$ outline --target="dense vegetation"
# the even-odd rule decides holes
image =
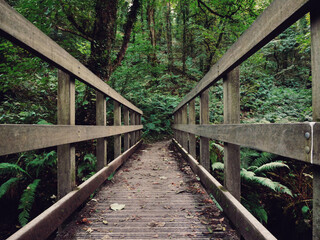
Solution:
[[[105,0],[85,1],[67,0],[7,0],[8,3],[126,98],[143,110],[144,138],[156,140],[171,134],[171,112],[184,95],[189,92],[209,69],[250,25],[272,0]],[[263,122],[272,123],[276,122],[311,121],[311,92],[310,45],[310,20],[308,14],[241,65],[241,119],[242,123]],[[276,156],[242,148],[242,180],[243,204],[280,239],[310,239],[312,202],[312,174],[309,166]],[[56,124],[57,73],[56,69],[7,40],[0,37],[0,123]],[[56,152],[54,148],[0,157],[0,206],[1,210],[0,225],[1,236],[6,236],[25,224],[32,218],[55,201],[56,185]],[[95,124],[95,91],[76,81],[76,124]],[[76,145],[77,181],[81,183],[95,172],[95,141]],[[223,122],[222,85],[218,84],[210,89],[210,122],[219,123]],[[211,142],[211,157],[216,177],[222,181],[223,150],[220,142]],[[113,124],[112,101],[107,101],[108,125]],[[112,138],[109,139],[108,155],[112,158]]]

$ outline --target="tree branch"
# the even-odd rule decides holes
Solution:
[[[201,0],[198,0],[198,4],[200,8],[200,9],[204,10],[200,7],[200,3],[201,4],[211,13],[222,18],[225,18],[232,19],[231,16],[227,15],[218,14],[220,13],[214,11],[207,5]]]
[[[72,34],[83,38],[91,42],[94,41],[91,37],[87,36],[77,32],[70,29],[66,29],[60,26],[56,26],[57,29],[63,31],[63,32],[67,32]]]

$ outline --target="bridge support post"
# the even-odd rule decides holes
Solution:
[[[58,125],[75,125],[75,79],[68,74],[62,71],[63,70],[58,70],[58,100],[57,121]],[[72,191],[75,186],[75,148],[70,144],[65,144],[57,147],[57,154],[58,158],[57,165],[58,196],[58,199],[60,199],[71,191]]]
[[[226,75],[223,80],[223,90],[224,114],[224,124],[236,124],[240,123],[240,97],[239,66]],[[224,143],[224,185],[237,200],[240,201],[241,192],[240,169],[240,146],[228,143]]]
[[[209,138],[201,137],[200,137],[200,163],[209,173],[210,171],[210,162],[209,143]],[[200,100],[200,124],[209,124],[209,91],[208,89],[201,93]]]
[[[195,124],[195,99],[194,99],[189,102],[189,107],[188,124]],[[193,134],[189,134],[189,152],[196,160],[196,142],[195,135]]]
[[[136,125],[139,125],[140,123],[140,114],[136,113],[135,116],[136,119],[135,120]],[[139,134],[140,130],[138,130],[137,132],[136,130],[135,137],[135,143],[138,142],[139,138]]]
[[[114,125],[116,126],[120,126],[121,124],[121,104],[114,100]],[[121,135],[117,135],[115,136],[114,137],[114,159],[121,155]]]
[[[124,106],[123,109],[124,121],[124,125],[129,125],[129,110],[128,108]],[[130,148],[130,144],[129,133],[125,133],[124,136],[124,151],[126,151]]]
[[[130,111],[130,121],[131,125],[136,125],[135,120],[135,113],[134,111]],[[135,138],[136,140],[135,136],[135,132],[136,131],[130,133],[130,146],[133,146],[135,143]]]
[[[313,5],[311,8],[310,17],[311,15],[311,53],[312,75],[312,101],[313,117],[313,121],[320,122],[320,46],[320,5],[319,1],[313,1]],[[320,167],[316,165],[313,165],[313,231],[312,229],[313,240],[320,240]]]
[[[182,107],[181,112],[181,124],[187,124],[188,120],[187,112],[188,108],[187,110],[187,104],[186,104]],[[181,136],[182,140],[181,144],[186,151],[188,151],[188,133],[184,132],[181,132]]]
[[[96,125],[105,126],[106,126],[106,98],[104,94],[98,91],[96,93]],[[106,138],[99,138],[98,140],[97,138],[96,154],[97,162],[96,166],[96,170],[98,171],[107,165],[107,142]]]

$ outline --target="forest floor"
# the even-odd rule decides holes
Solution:
[[[151,144],[145,144],[134,154],[128,160],[115,175],[111,181],[107,181],[96,195],[86,205],[78,214],[74,215],[69,224],[57,235],[56,240],[65,239],[180,239],[201,239],[232,240],[237,239],[237,234],[231,227],[223,213],[218,209],[204,189],[196,176],[179,154],[173,151],[170,141],[164,141]]]

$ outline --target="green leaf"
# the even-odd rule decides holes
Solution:
[[[17,182],[20,179],[18,178],[10,178],[9,180],[4,183],[0,186],[0,200],[3,197],[13,184]]]

